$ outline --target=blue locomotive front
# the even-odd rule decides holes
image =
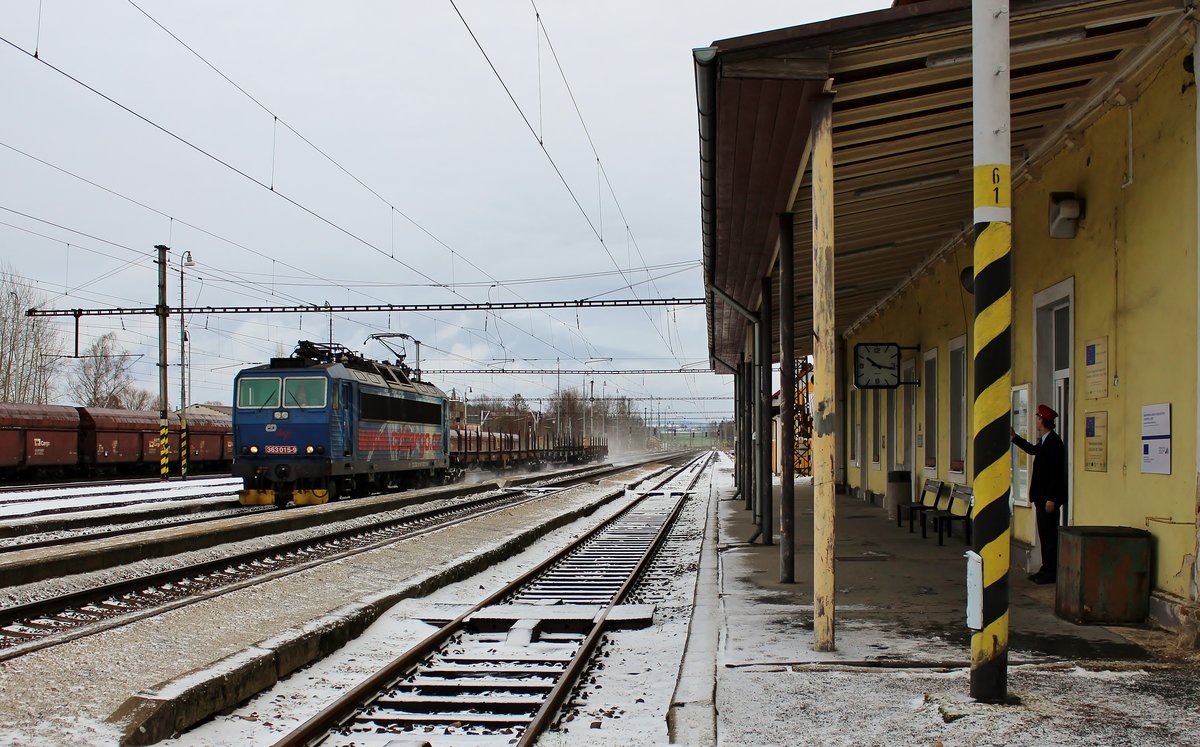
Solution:
[[[449,472],[448,404],[444,393],[433,385],[416,380],[402,362],[392,365],[365,359],[339,345],[300,342],[291,358],[275,358],[268,364],[244,370],[236,376],[233,424],[235,457],[232,472],[243,479],[244,489],[238,493],[243,505],[319,504],[343,496],[358,496],[393,487],[407,487],[445,479]]]

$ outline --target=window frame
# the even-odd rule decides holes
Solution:
[[[283,379],[281,398],[283,409],[324,409],[327,405],[329,394],[329,381],[326,377],[318,376],[288,376]],[[310,381],[320,381],[322,386],[320,404],[302,403],[295,402],[290,404],[287,402],[288,386],[291,382],[307,382]]]
[[[938,348],[934,347],[923,354],[922,363],[923,373],[921,387],[923,395],[922,421],[924,428],[922,452],[921,456],[924,473],[927,477],[936,477],[938,468]]]
[[[282,394],[282,377],[276,376],[248,376],[237,379],[237,400],[235,404],[237,409],[246,410],[254,410],[277,409],[281,400]],[[243,404],[242,397],[242,386],[250,382],[262,382],[265,381],[273,381],[275,384],[275,394],[273,400],[259,405],[251,404]]]
[[[872,430],[871,446],[872,445],[871,461],[873,469],[880,470],[882,446],[882,424],[881,389],[873,389],[871,398],[872,416],[871,414]]]
[[[948,474],[960,482],[964,481],[969,462],[969,439],[968,422],[969,402],[967,401],[969,388],[969,372],[966,334],[951,340],[949,344],[949,373],[948,380],[949,404],[948,425],[950,426]],[[957,402],[955,388],[956,354],[961,353],[961,361],[958,366],[961,377],[961,391],[957,392]],[[955,430],[954,425],[957,420],[960,443],[955,445]],[[962,459],[955,460],[956,445]],[[956,470],[956,460],[959,464]]]
[[[858,390],[851,389],[848,399],[849,410],[848,415],[849,426],[848,431],[850,436],[849,441],[849,462],[854,465],[859,465],[860,456],[857,452],[858,450],[858,438],[859,434],[858,427]]]

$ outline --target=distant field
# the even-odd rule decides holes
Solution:
[[[666,447],[705,448],[724,445],[714,435],[707,435],[703,432],[681,432],[672,433],[668,431],[660,431],[659,437]]]

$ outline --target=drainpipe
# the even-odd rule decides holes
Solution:
[[[1197,440],[1196,542],[1193,552],[1192,571],[1189,593],[1193,602],[1200,602],[1200,438]],[[1197,204],[1195,212],[1197,219],[1197,240],[1200,245],[1200,87],[1193,85],[1193,94],[1197,99],[1197,106],[1193,150],[1196,159],[1197,179]],[[1193,44],[1193,77],[1195,78],[1195,61],[1200,58],[1200,32]],[[1197,422],[1198,436],[1200,436],[1200,373],[1197,374]],[[1198,370],[1200,372],[1200,330],[1197,330]],[[1198,261],[1197,276],[1200,285],[1200,261]],[[1196,24],[1198,33],[1200,31],[1200,24]],[[1200,638],[1200,631],[1197,631],[1197,638]],[[1200,294],[1198,294],[1198,303],[1200,303]]]

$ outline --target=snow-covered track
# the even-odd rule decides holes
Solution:
[[[692,460],[662,480],[621,513],[449,623],[277,742],[276,747],[322,744],[382,745],[405,737],[436,744],[531,744],[554,720],[610,624],[639,615],[619,608],[642,578],[711,457],[709,453]]]

